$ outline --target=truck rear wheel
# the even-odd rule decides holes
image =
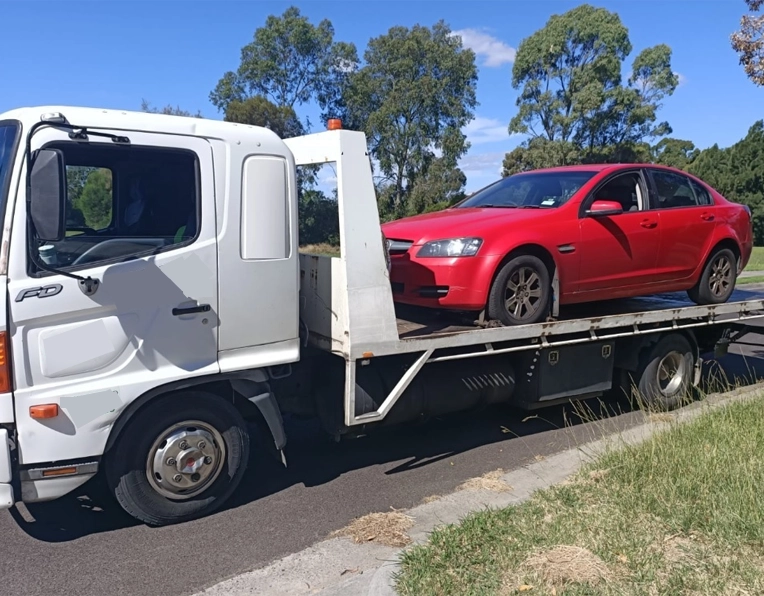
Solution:
[[[209,393],[189,391],[150,403],[129,422],[106,458],[106,475],[108,484],[116,499],[126,512],[146,524],[158,526],[181,522],[207,515],[220,507],[239,484],[247,466],[249,455],[249,437],[245,421],[237,409],[229,402]]]
[[[646,354],[641,360],[639,369],[636,374],[627,376],[631,383],[631,388],[636,388],[647,409],[667,411],[677,408],[690,396],[695,362],[694,350],[688,339],[680,333],[672,333],[662,337]]]

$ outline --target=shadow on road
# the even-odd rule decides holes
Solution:
[[[482,411],[453,415],[422,424],[381,431],[370,436],[336,443],[326,436],[313,421],[286,420],[290,441],[287,452],[288,468],[266,456],[258,441],[254,440],[248,472],[236,493],[225,509],[237,508],[259,499],[277,494],[294,485],[319,486],[357,469],[380,465],[389,466],[379,474],[392,475],[410,472],[479,447],[497,443],[506,444],[507,450],[531,450],[523,444],[524,438],[564,428],[568,429],[562,449],[638,424],[645,416],[634,409],[625,397],[615,392],[605,399],[549,407],[531,413],[502,406],[492,407]],[[19,525],[30,537],[47,542],[67,542],[92,534],[112,531],[139,524],[122,510],[109,494],[99,476],[74,493],[49,503],[19,506],[10,511]],[[764,344],[751,358],[731,353],[718,360],[705,363],[703,387],[717,391],[725,388],[723,384],[753,384],[764,377]],[[535,454],[529,452],[527,457],[531,462]],[[764,343],[764,336],[754,340]]]

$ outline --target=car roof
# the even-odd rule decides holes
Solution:
[[[653,163],[599,163],[558,166],[546,168],[540,168],[517,173],[522,174],[540,173],[567,172],[583,171],[586,172],[599,172],[610,169],[615,170],[621,169],[644,168],[655,168],[676,171],[686,174],[687,173],[672,167]]]

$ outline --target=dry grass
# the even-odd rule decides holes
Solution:
[[[579,472],[572,481],[539,492],[520,506],[475,512],[459,523],[434,529],[427,543],[404,551],[396,587],[401,596],[455,595],[554,594],[558,596],[673,595],[764,594],[764,509],[760,506],[764,487],[764,398],[731,404],[686,423],[668,422],[646,442],[613,450]]]
[[[512,490],[512,487],[505,482],[502,477],[506,473],[501,468],[487,473],[479,477],[470,479],[461,484],[457,490],[470,490],[477,491],[482,490],[500,492],[507,492]]]
[[[300,253],[305,254],[334,257],[340,257],[340,247],[325,243],[320,244],[314,244],[302,246],[299,248]]]
[[[346,536],[352,538],[355,543],[373,542],[393,547],[402,547],[410,544],[411,540],[407,533],[413,524],[412,518],[397,511],[378,513],[372,513],[356,519],[347,526],[333,533],[333,536]]]
[[[520,569],[537,576],[547,587],[561,588],[570,584],[587,584],[594,586],[603,581],[609,581],[612,577],[611,571],[601,558],[585,548],[568,545],[559,545],[547,550],[543,550],[532,555],[520,565]]]

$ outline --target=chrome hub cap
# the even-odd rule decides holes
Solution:
[[[687,363],[685,358],[678,352],[674,351],[667,354],[660,362],[657,371],[657,382],[661,392],[664,396],[671,397],[680,389],[687,375]]]
[[[732,264],[727,257],[722,256],[716,259],[713,264],[709,281],[709,286],[712,293],[716,296],[723,296],[728,290],[733,280],[733,268]]]
[[[220,473],[226,454],[224,440],[217,430],[199,421],[184,421],[169,428],[160,435],[154,443],[148,453],[146,471],[149,482],[156,491],[166,497],[173,499],[187,499],[199,494],[211,485]]]
[[[506,309],[515,319],[522,320],[528,319],[535,315],[542,303],[542,293],[541,280],[538,274],[532,269],[528,267],[522,267],[512,273],[508,280],[505,298]]]

